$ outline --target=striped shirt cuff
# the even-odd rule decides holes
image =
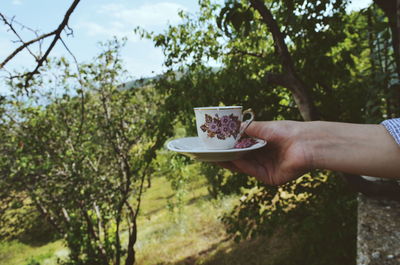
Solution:
[[[399,146],[400,144],[400,118],[396,118],[394,119],[390,119],[386,120],[381,123],[393,137]]]

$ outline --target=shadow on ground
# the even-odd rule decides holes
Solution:
[[[356,257],[356,227],[354,221],[347,224],[341,222],[341,217],[336,220],[335,216],[329,219],[318,217],[311,217],[308,221],[303,220],[302,224],[293,229],[278,228],[270,237],[262,236],[255,239],[242,241],[236,244],[232,239],[225,239],[200,252],[195,255],[187,257],[174,263],[166,263],[162,265],[196,265],[200,264],[207,265],[294,265],[355,265]],[[347,233],[342,231],[348,229]]]
[[[169,265],[193,265],[197,264],[212,265],[240,265],[244,264],[248,265],[269,264],[285,264],[284,262],[280,263],[284,257],[288,257],[291,246],[290,240],[286,241],[281,237],[288,237],[281,232],[278,232],[270,238],[264,237],[260,237],[256,239],[243,241],[239,243],[235,243],[232,239],[227,238],[205,250],[202,251],[195,256],[188,257],[175,263],[166,263]]]

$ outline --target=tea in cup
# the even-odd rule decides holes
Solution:
[[[235,144],[238,142],[246,128],[247,128],[254,119],[254,112],[250,109],[242,111],[242,106],[225,106],[223,107],[202,107],[194,108],[196,119],[196,124],[198,135],[204,145],[208,149],[221,150],[234,148]],[[247,114],[250,115],[249,119],[243,121],[243,117]]]

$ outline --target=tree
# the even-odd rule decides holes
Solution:
[[[397,115],[398,110],[390,104],[398,79],[395,66],[395,55],[390,46],[391,35],[383,13],[375,5],[349,15],[346,11],[347,1],[274,1],[244,0],[240,1],[226,1],[222,7],[209,1],[200,1],[200,12],[194,16],[180,14],[185,22],[176,26],[171,26],[164,33],[156,35],[138,30],[145,37],[153,39],[155,45],[161,47],[166,57],[165,64],[169,69],[165,78],[160,80],[157,85],[158,90],[166,95],[166,107],[180,113],[176,119],[189,129],[189,133],[195,133],[192,117],[192,107],[223,104],[249,106],[257,111],[257,118],[261,120],[281,119],[310,120],[319,119],[350,122],[378,122],[385,118]],[[341,209],[336,216],[348,230],[354,233],[354,196],[345,189],[338,180],[324,177],[332,174],[325,172],[312,172],[313,180],[306,176],[299,182],[290,183],[278,189],[259,185],[244,194],[244,198],[230,215],[225,216],[230,232],[240,239],[273,230],[292,209],[301,209],[291,212],[295,215],[305,209],[310,216],[323,212],[323,204],[332,199],[331,213]],[[397,186],[390,185],[383,188],[372,185],[355,176],[347,178],[370,195],[387,195],[393,198],[398,198]],[[299,194],[307,197],[302,201],[295,199]],[[219,67],[209,67],[212,61],[218,62]],[[338,186],[342,187],[340,198],[336,194]],[[293,194],[294,197],[285,198],[284,194]],[[352,242],[343,237],[340,242]],[[304,220],[307,216],[297,215]],[[265,229],[269,225],[272,229]]]
[[[150,164],[163,139],[155,139],[152,135],[157,114],[153,101],[157,99],[150,88],[126,88],[120,85],[126,82],[119,55],[120,43],[114,40],[105,45],[104,50],[93,63],[79,66],[80,72],[71,71],[68,61],[63,58],[53,61],[48,77],[43,73],[40,80],[35,79],[49,91],[35,100],[32,94],[27,101],[18,100],[15,96],[2,119],[2,150],[4,155],[1,160],[2,171],[0,180],[2,205],[11,207],[17,203],[21,205],[27,202],[35,206],[40,213],[66,241],[70,254],[68,264],[119,264],[125,258],[125,265],[134,264],[135,260],[134,246],[136,242],[137,230],[136,220],[140,209],[141,197],[145,189],[144,184]],[[127,243],[121,239],[121,233],[127,234]]]
[[[50,32],[40,35],[38,35],[37,31],[33,30],[26,26],[22,25],[22,30],[23,29],[27,29],[33,32],[37,37],[27,41],[26,41],[21,38],[20,33],[16,30],[14,18],[9,18],[0,12],[0,18],[2,22],[6,25],[11,32],[13,32],[18,39],[20,46],[8,55],[0,64],[0,70],[4,69],[5,65],[13,59],[17,54],[26,49],[34,58],[37,63],[35,68],[31,71],[20,75],[14,75],[10,74],[9,79],[22,79],[20,86],[25,88],[26,92],[27,92],[34,75],[40,74],[40,69],[44,64],[47,60],[50,54],[56,43],[60,41],[64,46],[69,53],[71,53],[61,36],[63,31],[67,31],[67,35],[73,35],[72,29],[68,26],[69,18],[76,8],[80,1],[81,0],[74,0],[70,6],[67,10],[61,22],[58,27],[54,30]],[[39,54],[35,54],[30,50],[30,46],[36,43],[41,43],[44,39],[53,37],[53,39],[44,53],[40,50]],[[18,23],[20,26],[22,24]]]

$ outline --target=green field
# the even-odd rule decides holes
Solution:
[[[204,256],[219,246],[221,241],[226,245],[227,240],[223,227],[218,218],[224,211],[230,208],[237,198],[233,197],[228,197],[218,200],[214,200],[209,197],[205,184],[200,181],[192,183],[181,204],[175,203],[174,192],[165,178],[158,178],[153,180],[152,185],[144,195],[141,215],[138,221],[139,231],[136,247],[138,255],[138,264],[146,264],[173,263],[191,257]],[[69,251],[63,246],[62,239],[40,246],[36,246],[16,241],[0,243],[0,264],[10,265],[33,264],[37,262],[41,264],[56,264],[57,258],[65,257]]]
[[[355,249],[353,235],[349,235],[351,240],[343,243],[352,246],[346,250],[345,246],[332,249],[329,245],[341,243],[334,238],[326,238],[321,234],[332,228],[332,224],[321,222],[321,216],[309,219],[305,225],[306,229],[302,228],[296,231],[279,228],[269,237],[259,237],[254,240],[249,240],[236,243],[225,233],[225,229],[219,219],[222,214],[232,208],[239,198],[235,196],[228,196],[218,199],[213,199],[209,196],[205,180],[198,180],[189,184],[181,202],[177,204],[176,192],[172,190],[169,183],[164,177],[153,179],[151,187],[146,192],[143,198],[142,210],[138,223],[138,240],[135,246],[137,253],[137,264],[149,265],[160,264],[180,265],[191,264],[223,265],[262,264],[268,265],[289,264],[340,264],[355,264]],[[68,251],[63,245],[63,241],[59,240],[39,246],[32,245],[15,241],[0,243],[0,265],[19,265],[56,264],[58,258],[64,258],[68,255]],[[320,251],[325,249],[325,253],[314,253],[313,251]],[[310,260],[316,263],[303,263]],[[341,257],[344,252],[346,257]],[[334,230],[332,234],[337,234]],[[124,240],[124,231],[122,236]]]

